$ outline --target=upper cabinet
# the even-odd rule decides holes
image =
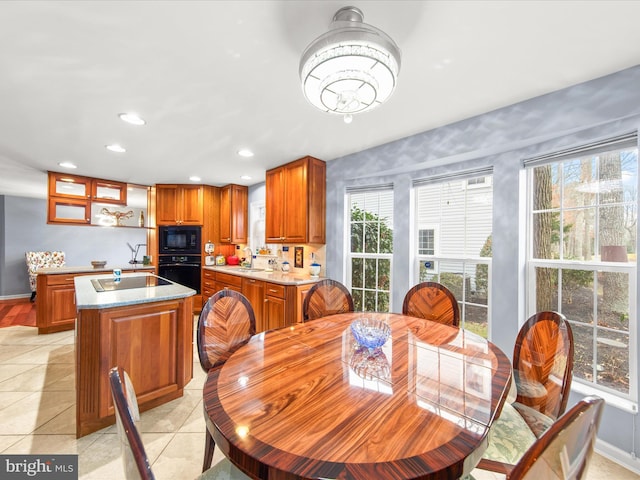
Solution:
[[[265,239],[266,243],[325,243],[326,181],[326,163],[313,157],[307,156],[266,172],[266,200]]]
[[[48,223],[80,224],[92,224],[92,204],[98,204],[127,205],[127,183],[53,172],[48,172]]]
[[[156,221],[157,225],[203,225],[204,192],[202,185],[187,185],[166,184],[162,185],[156,185]]]
[[[230,184],[221,188],[220,193],[220,242],[225,243],[247,243],[248,221],[248,187],[234,184]]]

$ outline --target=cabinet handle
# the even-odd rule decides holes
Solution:
[[[273,289],[269,289],[269,291],[273,293],[277,293],[278,291]]]

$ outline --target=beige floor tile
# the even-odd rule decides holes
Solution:
[[[7,454],[80,454],[96,441],[96,438],[87,436],[77,440],[74,433],[73,435],[31,435],[22,437],[22,439],[3,452]]]
[[[58,435],[62,434],[75,435],[76,431],[76,412],[75,405],[73,405],[68,408],[45,423],[34,431],[34,435]]]
[[[2,344],[0,350],[0,364],[12,364],[19,363],[13,360],[17,357],[22,357],[28,354],[29,352],[37,350],[37,346],[14,345],[12,344]],[[37,364],[40,362],[31,362],[31,364]]]
[[[202,394],[193,390],[185,390],[183,397],[174,400],[166,404],[154,408],[145,412],[141,417],[139,428],[140,432],[158,432],[162,433],[171,432],[175,432],[184,425],[198,403],[202,398]]]
[[[2,434],[30,434],[39,427],[43,425],[74,404],[75,398],[73,392],[34,392],[21,400],[2,410]]]
[[[158,459],[151,465],[157,480],[191,479],[195,479],[202,471],[202,464],[204,452],[204,435],[193,433],[177,433],[164,450]],[[218,462],[222,455],[222,452],[215,452],[219,454],[214,457],[214,461]]]
[[[192,412],[180,429],[177,431],[180,433],[197,433],[201,434],[204,439],[204,433],[206,430],[206,426],[203,409],[203,403],[201,399],[192,411]]]
[[[6,363],[8,364],[0,364],[0,384],[5,381],[25,372],[38,367],[39,366],[27,365],[20,365],[12,364]]]
[[[11,448],[12,446],[25,438],[23,435],[0,435],[0,453],[6,453],[5,450]]]
[[[23,355],[18,355],[13,358],[12,363],[21,364],[41,364],[39,365],[62,363],[74,363],[74,345],[44,345],[36,348]]]
[[[38,391],[69,390],[74,390],[74,381],[75,369],[73,364],[52,364],[48,365],[39,365],[28,369],[6,380],[0,382],[0,391],[30,391],[34,392]],[[26,365],[19,365],[12,365],[18,369],[25,369]]]
[[[31,392],[0,392],[0,418],[4,417],[3,410],[4,410],[10,407],[14,404],[29,396]]]

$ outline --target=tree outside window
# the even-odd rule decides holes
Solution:
[[[635,358],[635,340],[631,338],[630,322],[635,322],[635,311],[631,307],[631,292],[635,291],[636,264],[637,198],[637,147],[578,154],[575,158],[565,155],[562,160],[530,168],[530,219],[531,239],[529,277],[535,288],[530,288],[529,314],[546,310],[555,310],[563,313],[570,323],[573,331],[575,352],[573,374],[580,381],[629,396],[632,388],[629,372],[631,358]]]
[[[349,194],[350,222],[350,251],[348,257],[350,272],[350,287],[356,311],[384,312],[390,312],[391,264],[393,249],[393,192],[390,190],[353,193]]]

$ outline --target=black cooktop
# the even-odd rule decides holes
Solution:
[[[95,279],[91,280],[92,283],[96,292],[100,292],[150,287],[165,285],[169,285],[173,283],[160,277],[152,276],[135,276],[131,277],[112,278],[104,279]]]

